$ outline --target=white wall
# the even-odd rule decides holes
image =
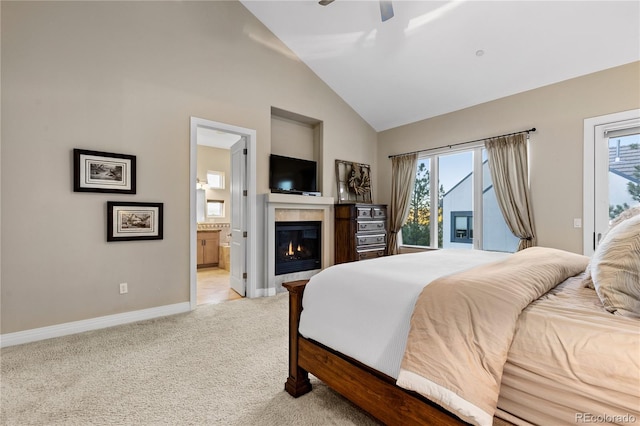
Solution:
[[[314,130],[311,125],[275,116],[273,115],[271,125],[272,125],[271,132],[272,146],[271,153],[283,156],[314,161],[319,160],[315,157]]]

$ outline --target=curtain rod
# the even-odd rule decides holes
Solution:
[[[455,146],[473,143],[495,138],[509,136],[524,133],[528,133],[536,131],[536,127],[530,129],[506,134],[469,141],[452,144],[445,145],[438,147],[415,151],[399,154],[389,155],[388,158],[391,158],[410,154],[421,153],[439,149],[448,147],[449,148]]]

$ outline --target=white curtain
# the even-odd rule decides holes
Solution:
[[[398,253],[398,240],[397,235],[406,220],[409,210],[411,196],[415,182],[418,153],[413,153],[392,157],[392,184],[391,201],[389,215],[389,228],[390,232],[388,236],[387,247],[388,254],[392,255]]]
[[[537,245],[532,211],[528,175],[527,141],[524,132],[515,135],[505,136],[490,139],[485,142],[489,160],[489,167],[497,200],[507,225],[514,235],[520,239],[518,251]]]

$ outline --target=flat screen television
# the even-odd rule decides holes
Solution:
[[[270,158],[269,179],[269,186],[272,192],[299,194],[310,192],[317,192],[317,163],[313,161],[287,157],[271,154]]]

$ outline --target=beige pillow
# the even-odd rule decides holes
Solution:
[[[635,216],[640,215],[640,205],[638,205],[627,209],[620,213],[616,218],[612,220],[607,231],[603,234],[601,241],[606,237],[607,233],[614,229],[617,225],[630,218]],[[591,263],[589,263],[585,270],[585,276],[582,282],[585,286],[594,289],[594,284],[591,275]]]
[[[591,260],[591,273],[596,291],[604,306],[607,310],[615,314],[640,318],[640,214],[625,220],[609,231],[596,250]]]

